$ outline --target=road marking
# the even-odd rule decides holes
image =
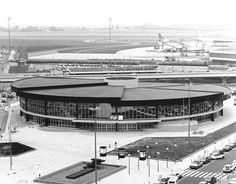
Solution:
[[[222,175],[222,173],[218,173],[218,174],[214,176],[217,177],[218,177]]]
[[[182,174],[183,176],[190,172],[192,172],[192,170],[189,170],[187,171]]]
[[[198,172],[197,170],[196,172],[189,176],[190,177],[196,177],[194,176],[200,173]]]
[[[213,173],[215,174],[211,175],[212,178],[214,176],[218,173]]]
[[[196,170],[186,170],[183,174],[182,172],[182,176],[187,177],[192,177],[205,178],[209,176],[209,177],[213,177],[213,175],[216,179],[220,180],[221,179],[225,179],[227,176],[227,174],[223,173],[206,172],[202,171],[203,172]]]
[[[205,173],[199,176],[200,177],[205,177],[203,176],[210,174],[207,172],[203,172]]]
[[[211,171],[210,173],[204,176],[205,179],[206,177],[211,175],[212,173]]]
[[[201,172],[196,175],[195,176],[195,177],[199,177],[201,175],[205,173],[203,172]]]
[[[195,172],[196,171],[192,171],[187,174],[184,176],[188,176]]]
[[[225,179],[227,176],[227,174],[223,174],[223,176],[222,174],[216,178],[219,179]]]

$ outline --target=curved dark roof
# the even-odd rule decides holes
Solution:
[[[117,99],[124,102],[135,101],[152,101],[172,99],[179,99],[191,97],[192,98],[196,98],[222,94],[226,95],[230,93],[229,89],[221,86],[208,84],[204,84],[190,85],[190,86],[183,84],[164,83],[144,82],[139,82],[138,87],[134,88],[125,88],[122,86],[109,86],[108,83],[103,80],[80,79],[76,78],[40,77],[35,77],[33,78],[27,78],[16,81],[12,83],[12,89],[20,94],[30,95],[44,97],[54,97],[63,99],[64,98],[70,98],[77,99],[75,98],[106,99]]]

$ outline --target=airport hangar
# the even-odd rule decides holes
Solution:
[[[222,47],[224,48],[219,48],[212,51],[210,51],[209,56],[209,57],[214,65],[225,65],[234,66],[235,68],[236,64],[236,48],[231,47],[227,48],[229,47]]]
[[[217,118],[223,115],[223,101],[229,98],[231,91],[227,88],[218,85],[206,84],[195,84],[193,85],[168,83],[146,82],[140,82],[136,77],[113,77],[102,79],[82,79],[59,77],[33,77],[18,80],[12,83],[11,88],[20,98],[20,115],[24,117],[27,121],[32,121],[44,126],[53,126],[70,127],[93,130],[96,122],[97,130],[106,131],[128,131],[141,130],[147,128],[158,128],[158,123],[164,125],[169,122],[186,121],[190,118],[200,123],[207,121],[213,121]]]

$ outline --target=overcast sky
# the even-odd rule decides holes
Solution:
[[[206,24],[216,26],[229,26],[236,27],[236,1],[234,0],[2,0],[0,4],[1,8],[0,13],[0,26],[7,27],[7,17],[10,16],[12,18],[11,25],[28,26],[28,25],[39,26],[48,26],[52,25],[57,26],[107,26],[109,17],[112,17],[112,24],[117,25],[136,25],[151,24],[160,25],[187,24],[191,26]]]

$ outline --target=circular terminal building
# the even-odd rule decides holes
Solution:
[[[179,84],[151,82],[140,82],[136,77],[112,77],[104,79],[85,79],[54,77],[35,77],[33,78],[27,78],[16,81],[12,83],[11,88],[20,98],[20,115],[24,117],[27,121],[33,121],[43,126],[52,126],[71,127],[83,129],[94,129],[96,123],[98,130],[107,131],[124,131],[141,130],[145,128],[158,128],[158,125],[186,121],[190,119],[196,122],[201,123],[205,121],[213,121],[220,116],[223,116],[223,101],[230,97],[230,89],[221,86],[208,84]]]

